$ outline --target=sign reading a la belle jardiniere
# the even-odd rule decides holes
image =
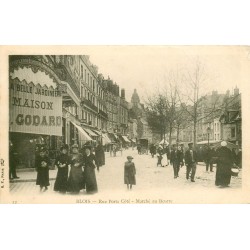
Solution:
[[[10,115],[10,119],[9,128],[10,132],[18,132],[25,133],[42,134],[60,136],[62,135],[62,97],[60,92],[52,87],[42,86],[39,84],[35,85],[32,83],[20,82],[17,78],[10,81],[10,97],[9,101]]]

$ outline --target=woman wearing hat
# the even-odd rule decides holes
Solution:
[[[47,155],[46,154],[46,148],[42,147],[40,150],[40,152],[35,161],[35,165],[37,172],[37,176],[36,185],[39,185],[40,187],[40,191],[47,191],[49,184],[50,186],[49,179],[49,169],[50,161]]]
[[[57,165],[58,170],[56,179],[54,187],[54,191],[57,191],[62,193],[66,193],[67,189],[68,173],[68,169],[69,159],[70,161],[68,154],[68,145],[65,145],[60,148],[61,152],[61,153],[57,158],[55,162],[56,167]]]
[[[85,188],[84,178],[83,169],[83,156],[79,151],[77,143],[72,146],[72,153],[69,160],[70,170],[69,178],[68,180],[67,191],[74,194],[78,194],[80,191],[81,190]]]
[[[132,162],[133,158],[132,156],[128,156],[127,159],[129,161],[125,162],[124,169],[124,184],[127,184],[127,189],[132,189],[132,185],[136,185],[136,179],[135,177],[136,173],[135,164]]]
[[[95,193],[98,191],[96,177],[95,173],[96,161],[94,154],[91,153],[91,148],[92,147],[89,146],[85,147],[84,162],[84,172],[86,188],[86,192],[89,193]]]

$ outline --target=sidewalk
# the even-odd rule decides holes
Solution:
[[[37,177],[37,173],[35,169],[17,169],[16,172],[17,172],[17,176],[21,178],[17,179],[14,179],[10,180],[10,183],[27,182],[35,182]],[[55,180],[56,178],[57,170],[50,170],[49,173],[49,180]]]
[[[33,168],[21,168],[16,170],[18,178],[19,177],[21,178],[17,179],[14,179],[10,180],[10,183],[28,182],[35,182],[37,177],[37,173],[35,169]],[[56,179],[57,171],[57,169],[54,169],[49,171],[49,180],[51,181]],[[111,158],[111,157],[109,152],[105,152],[105,158]],[[118,155],[120,155],[120,152],[118,152]]]

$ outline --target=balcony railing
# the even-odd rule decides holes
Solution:
[[[83,97],[81,99],[81,104],[85,105],[97,112],[98,112],[98,108],[89,100]]]

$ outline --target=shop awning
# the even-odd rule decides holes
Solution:
[[[92,141],[92,139],[84,130],[81,126],[78,126],[78,125],[71,121],[71,122],[78,130],[80,134],[80,140],[85,141]]]
[[[129,142],[130,144],[130,140],[126,137],[128,136],[122,136],[122,138],[123,138],[125,142]]]
[[[97,130],[93,130],[95,129],[91,130],[98,135],[101,136],[103,134]]]
[[[98,135],[90,129],[86,128],[83,129],[91,136],[97,137]]]
[[[106,134],[102,134],[103,144],[107,144],[112,143],[108,136]]]

